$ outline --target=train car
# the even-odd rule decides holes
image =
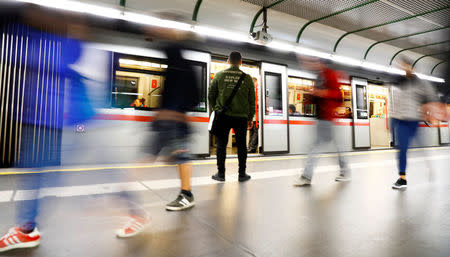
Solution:
[[[257,95],[257,114],[255,120],[258,124],[258,145],[257,154],[307,154],[311,144],[316,135],[314,130],[316,107],[308,93],[315,84],[317,75],[302,69],[294,56],[260,47],[249,46],[215,40],[208,40],[195,50],[187,50],[182,54],[197,67],[196,74],[200,82],[198,86],[201,97],[201,102],[196,110],[188,114],[194,131],[192,138],[192,149],[194,154],[202,157],[215,155],[215,139],[207,132],[208,116],[207,88],[215,73],[226,68],[226,55],[233,50],[240,50],[245,58],[241,69],[254,78]],[[63,146],[70,146],[74,138],[81,138],[91,145],[85,149],[79,148],[76,154],[71,151],[65,151],[62,160],[68,164],[84,162],[122,162],[133,161],[146,157],[142,149],[150,143],[151,133],[149,127],[160,101],[160,91],[164,85],[165,56],[149,43],[143,46],[139,38],[127,37],[127,44],[120,44],[121,36],[117,34],[115,39],[85,46],[91,49],[102,50],[105,54],[104,60],[95,66],[109,67],[108,71],[111,84],[109,107],[98,109],[99,114],[93,124],[86,126],[82,132],[72,131],[64,131]],[[340,118],[336,120],[338,140],[344,151],[356,151],[362,149],[384,149],[394,147],[395,137],[391,134],[389,116],[389,107],[396,77],[333,64],[333,67],[349,75],[343,76],[340,80],[343,102],[338,112]],[[448,123],[429,126],[421,122],[418,137],[413,146],[437,146],[448,143]],[[227,153],[236,155],[237,151],[233,144],[233,133],[231,133]],[[145,97],[145,107],[132,106],[134,101]],[[336,150],[331,148],[324,151],[332,152]],[[102,42],[102,36],[97,40]]]

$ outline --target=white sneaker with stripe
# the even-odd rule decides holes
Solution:
[[[173,201],[169,203],[166,205],[166,209],[172,211],[176,211],[185,210],[191,208],[195,205],[194,199],[193,195],[192,197],[190,197],[182,193],[180,193],[178,197]]]
[[[138,234],[143,231],[146,227],[148,223],[149,219],[130,216],[130,221],[122,228],[117,230],[116,232],[116,236],[120,238],[125,238],[134,236]]]

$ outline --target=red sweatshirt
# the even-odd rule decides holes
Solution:
[[[336,108],[340,106],[342,102],[342,95],[338,81],[338,73],[332,69],[326,68],[319,74],[323,81],[323,85],[320,89],[328,91],[325,96],[317,98],[318,112],[318,119],[333,121],[336,117]]]

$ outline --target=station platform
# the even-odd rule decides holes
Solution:
[[[20,188],[20,179],[38,171],[56,178],[48,179],[39,220],[39,229],[42,234],[41,245],[34,249],[20,249],[0,254],[0,256],[43,257],[145,257],[245,257],[249,256],[268,257],[381,257],[385,256],[394,257],[446,257],[450,256],[450,147],[413,149],[409,152],[408,175],[408,189],[404,191],[391,190],[391,186],[398,177],[394,150],[384,150],[344,153],[352,170],[353,178],[352,182],[334,182],[338,168],[335,154],[321,154],[311,187],[293,187],[293,181],[303,168],[306,156],[274,156],[249,158],[247,168],[252,180],[242,183],[237,182],[237,159],[227,159],[227,181],[220,184],[209,177],[216,171],[215,160],[210,159],[193,161],[194,167],[193,190],[196,201],[196,207],[182,212],[169,212],[164,209],[165,204],[177,196],[179,189],[178,175],[175,167],[170,165],[137,163],[112,166],[76,167],[64,167],[53,170],[0,170],[0,231],[4,234],[15,222],[16,205],[27,198],[29,188]],[[115,195],[122,190],[134,191],[151,218],[150,224],[142,234],[125,240],[116,238],[115,231],[125,220],[126,206]]]

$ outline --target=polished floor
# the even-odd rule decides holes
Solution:
[[[237,159],[230,159],[227,163],[228,175],[226,183],[217,183],[209,178],[215,170],[214,159],[194,161],[194,190],[196,205],[193,209],[183,212],[168,212],[164,210],[164,204],[175,198],[178,192],[178,183],[175,167],[156,164],[129,164],[107,167],[65,167],[57,172],[44,173],[44,197],[39,220],[39,228],[42,234],[41,245],[35,249],[17,250],[0,254],[0,256],[47,257],[139,257],[143,256],[162,257],[232,257],[256,256],[261,257],[298,257],[302,256],[335,257],[425,257],[450,257],[450,147],[415,149],[409,153],[408,180],[409,186],[406,191],[393,191],[390,186],[396,179],[395,151],[391,150],[346,153],[346,157],[352,168],[353,180],[347,183],[334,182],[338,169],[334,154],[321,154],[311,188],[292,187],[292,182],[304,166],[305,156],[278,156],[249,158],[248,170],[254,179],[245,183],[237,183]],[[24,188],[20,181],[31,177],[27,170],[0,170],[0,232],[4,232],[15,223],[15,207],[30,197],[29,188]],[[134,238],[123,240],[115,238],[114,230],[125,221],[126,206],[116,195],[122,190],[132,191],[140,200],[140,205],[151,215],[151,222],[145,232]]]

